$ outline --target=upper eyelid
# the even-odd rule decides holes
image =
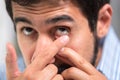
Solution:
[[[32,27],[24,26],[22,26],[21,29],[28,28],[34,29]]]
[[[26,28],[30,28],[34,30],[35,30],[35,29],[29,26],[21,26],[16,28],[19,28],[17,30],[21,32],[24,32],[22,31]]]
[[[57,26],[55,27],[56,29],[61,28],[70,29],[70,27],[66,26]]]
[[[33,26],[31,21],[25,17],[16,17],[14,18],[15,30],[17,30],[17,29],[19,24],[26,25],[27,23],[27,27],[29,24],[29,26]],[[21,29],[23,26],[20,26],[19,28]]]
[[[63,26],[72,28],[75,24],[72,22],[61,22],[54,25],[57,26]]]
[[[60,28],[64,28],[68,30],[69,33],[71,30],[71,28],[66,26],[62,27],[64,26],[57,26],[53,28],[52,28],[50,32],[50,33],[54,34],[57,29]]]
[[[22,26],[20,27],[28,28],[32,28],[34,27],[28,26]]]
[[[16,24],[16,28],[20,28],[20,29],[25,27],[34,28],[33,25],[28,24],[23,22],[20,22]]]

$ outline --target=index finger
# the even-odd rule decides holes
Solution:
[[[37,46],[38,50],[37,48],[35,52],[39,53],[38,54],[38,55],[35,59],[31,64],[31,65],[34,69],[35,70],[40,70],[44,68],[53,58],[58,52],[58,51],[68,43],[69,39],[69,37],[67,36],[63,36],[61,37],[56,40],[49,46],[45,49],[44,48],[41,52],[39,49],[41,47]]]
[[[60,51],[59,55],[65,57],[67,59],[71,62],[72,62],[73,65],[78,68],[82,70],[83,71],[84,71],[89,74],[95,74],[96,72],[96,70],[94,66],[92,65],[82,57],[76,52],[73,50],[69,48],[64,48]]]
[[[6,69],[7,73],[6,71],[7,75],[7,79],[10,80],[14,80],[14,78],[18,77],[21,72],[19,70],[17,63],[17,57],[16,52],[13,46],[9,43],[7,45],[7,50],[6,63]]]

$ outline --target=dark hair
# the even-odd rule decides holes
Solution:
[[[82,11],[85,16],[88,20],[91,31],[94,31],[96,29],[96,25],[98,17],[98,13],[101,7],[106,4],[111,2],[109,1],[111,0],[76,0],[76,1],[78,4],[78,6]],[[5,0],[6,4],[6,8],[11,18],[13,18],[12,9],[11,5],[11,1],[13,1],[19,4],[20,5],[25,6],[26,5],[33,4],[34,2],[34,4],[39,2],[43,0]]]

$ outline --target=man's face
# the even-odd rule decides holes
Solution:
[[[58,38],[61,36],[66,35],[68,35],[70,39],[68,43],[65,47],[71,48],[72,49],[78,53],[78,54],[84,58],[89,62],[91,62],[93,58],[94,52],[94,38],[93,34],[90,30],[89,23],[88,25],[88,21],[86,18],[77,6],[75,6],[75,3],[73,3],[70,1],[65,2],[61,0],[59,1],[55,0],[57,1],[53,3],[53,2],[50,3],[46,1],[47,2],[43,2],[27,7],[29,6],[21,6],[13,2],[12,4],[13,6],[13,14],[16,25],[16,29],[18,42],[19,46],[25,61],[26,65],[29,65],[32,61],[32,59],[36,57],[38,54],[35,53],[36,49],[36,48],[39,44],[39,51],[41,51],[48,46]],[[56,57],[56,63],[66,63],[57,57]]]

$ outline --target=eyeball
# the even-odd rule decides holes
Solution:
[[[34,33],[34,29],[28,27],[24,27],[23,29],[23,33],[27,36],[28,36]]]

